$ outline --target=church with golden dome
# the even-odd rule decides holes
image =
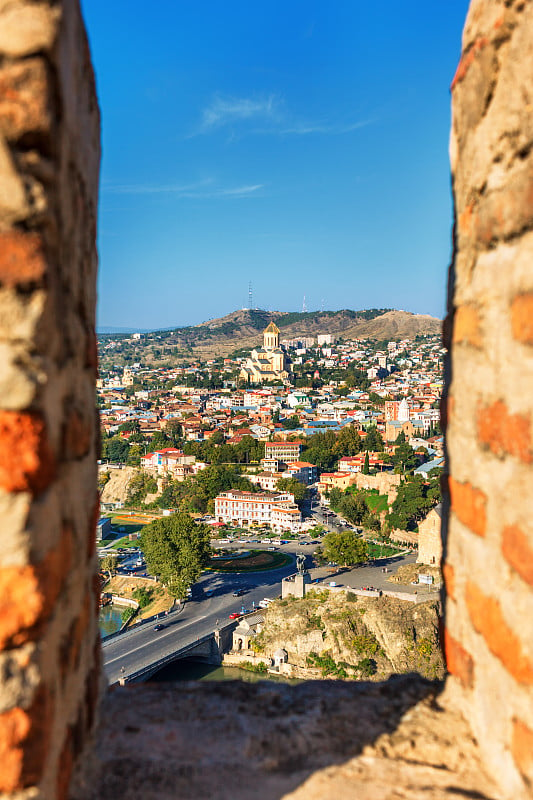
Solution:
[[[264,341],[262,348],[254,349],[241,370],[240,377],[250,383],[260,383],[280,380],[286,383],[289,379],[291,369],[290,362],[284,350],[280,346],[279,342],[280,332],[278,327],[271,321],[263,333]]]

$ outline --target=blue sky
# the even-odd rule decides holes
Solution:
[[[467,0],[384,0],[374,4],[351,0],[244,0],[161,0],[149,7],[139,0],[83,0],[95,68],[103,122],[99,238],[99,325],[150,327],[192,324],[225,314],[248,304],[248,281],[252,281],[254,306],[270,309],[301,310],[305,294],[307,309],[392,307],[443,316],[446,268],[450,256],[451,206],[448,153],[450,114],[449,88],[458,60]]]

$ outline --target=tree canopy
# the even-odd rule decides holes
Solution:
[[[418,522],[426,516],[430,509],[440,501],[440,484],[438,475],[428,481],[424,481],[421,476],[413,476],[408,478],[399,485],[397,495],[393,503],[387,519],[387,524],[390,529],[397,528],[404,530],[411,530],[415,528]]]
[[[280,478],[277,482],[277,489],[281,491],[285,491],[293,494],[296,503],[300,503],[307,497],[308,493],[307,487],[295,478]]]
[[[144,527],[141,536],[141,546],[151,573],[158,576],[168,589],[171,595],[177,598],[184,598],[191,585],[198,580],[203,569],[207,564],[211,554],[210,541],[210,530],[208,525],[197,525],[188,514],[182,512],[155,520]]]
[[[354,566],[366,560],[367,556],[367,547],[365,541],[353,531],[344,531],[336,533],[329,533],[324,537],[323,546],[323,556],[327,561],[331,561],[346,566]]]

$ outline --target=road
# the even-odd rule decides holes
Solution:
[[[120,677],[123,666],[127,675],[139,670],[148,663],[159,659],[214,630],[218,620],[221,624],[229,621],[229,613],[251,608],[264,598],[275,598],[281,594],[281,578],[294,573],[294,563],[279,569],[261,573],[239,574],[205,573],[193,588],[191,597],[180,610],[171,613],[160,621],[165,625],[164,631],[154,632],[155,622],[146,623],[120,635],[103,642],[104,668],[110,682],[116,682]],[[246,593],[240,597],[232,597],[233,591],[246,587]],[[206,592],[213,593],[209,597]]]
[[[209,572],[203,575],[192,590],[192,597],[179,609],[161,620],[165,627],[162,631],[154,631],[155,621],[136,626],[132,630],[103,642],[104,668],[110,682],[118,681],[123,667],[126,675],[136,672],[148,663],[155,661],[213,631],[217,624],[227,622],[231,613],[245,608],[251,610],[264,598],[274,598],[281,595],[281,578],[294,573],[294,563],[283,568],[266,572],[245,574],[226,574]],[[312,580],[323,582],[334,580],[339,584],[353,588],[372,586],[383,589],[406,591],[414,591],[414,587],[394,584],[387,581],[388,574],[382,573],[382,566],[388,566],[394,571],[400,564],[411,563],[416,559],[415,555],[385,559],[377,563],[336,574],[326,567],[314,568],[311,556],[317,546],[292,541],[275,549],[294,555],[302,551],[307,557],[307,564]],[[230,545],[213,542],[214,546],[230,549],[241,548],[247,546],[235,541]],[[343,529],[331,511],[329,528]],[[324,520],[323,510],[314,508],[311,513],[320,521]],[[240,597],[233,597],[232,592],[245,587],[246,593]]]

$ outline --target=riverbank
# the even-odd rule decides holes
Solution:
[[[267,673],[258,673],[232,666],[217,666],[194,660],[182,660],[169,665],[150,678],[151,682],[163,683],[168,682],[201,681],[242,681],[248,683],[253,683],[266,680],[279,683],[296,684],[301,682],[297,679],[292,679]]]

